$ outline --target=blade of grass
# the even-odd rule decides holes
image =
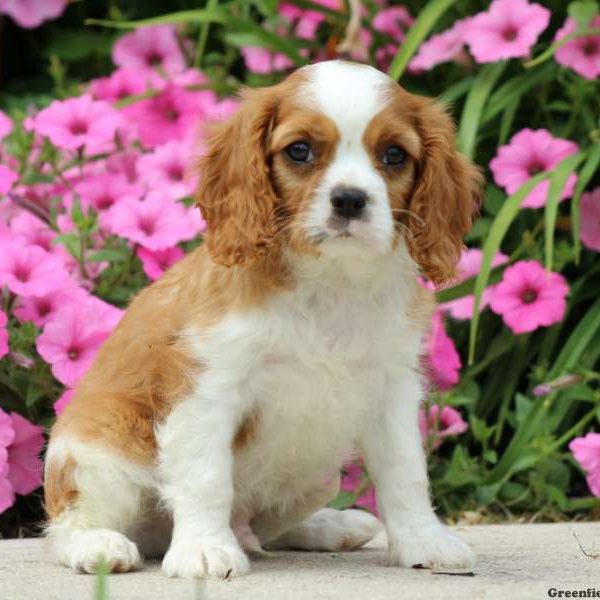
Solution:
[[[229,20],[227,13],[221,9],[217,9],[213,11],[205,10],[190,10],[164,14],[159,16],[146,19],[129,21],[118,21],[98,19],[86,19],[84,23],[87,25],[94,25],[111,28],[122,29],[131,29],[148,26],[164,24],[195,23],[214,23],[227,24]]]
[[[203,23],[200,29],[194,61],[194,65],[196,68],[200,68],[202,59],[204,55],[210,29],[211,22],[209,21]],[[218,0],[207,0],[206,9],[209,12],[215,12],[218,7]]]
[[[600,143],[597,143],[589,152],[588,157],[579,174],[577,183],[571,203],[572,232],[575,256],[575,264],[579,264],[581,251],[580,228],[580,207],[581,197],[585,188],[600,165]]]
[[[410,60],[421,43],[429,34],[437,21],[448,8],[456,3],[456,0],[434,0],[427,3],[420,13],[417,19],[409,31],[404,41],[401,45],[389,68],[388,73],[393,80],[398,80],[404,72]]]
[[[482,113],[487,100],[495,84],[506,67],[506,62],[500,62],[487,65],[482,68],[468,94],[466,99],[461,118],[457,138],[457,146],[460,151],[469,158],[473,158],[474,151],[476,146],[476,138]]]
[[[553,263],[554,241],[554,231],[555,227],[559,201],[569,175],[575,170],[577,166],[585,157],[586,153],[578,153],[563,160],[557,168],[552,173],[550,177],[550,182],[544,216],[545,230],[545,266],[548,271],[552,271]]]
[[[454,286],[441,290],[436,293],[436,298],[439,304],[462,298],[467,295],[472,294],[475,286],[476,277],[472,277]],[[490,284],[497,283],[501,278],[506,265],[501,265],[496,267],[491,271],[488,283]]]
[[[476,78],[472,77],[468,77],[461,80],[449,87],[439,96],[439,100],[443,103],[451,103],[455,101],[462,96],[466,94],[473,84]]]
[[[548,173],[539,173],[527,182],[506,200],[494,220],[483,246],[483,254],[481,267],[476,279],[474,290],[474,300],[473,315],[470,326],[469,349],[469,366],[473,363],[476,345],[476,339],[479,321],[481,298],[484,290],[488,283],[491,270],[492,260],[498,250],[503,239],[510,226],[519,212],[523,200],[538,183],[548,177]]]
[[[533,87],[544,81],[552,79],[555,71],[555,64],[548,64],[532,72],[523,73],[512,78],[501,85],[497,89],[490,97],[480,122],[486,123],[496,116]]]

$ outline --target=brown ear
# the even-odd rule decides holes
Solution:
[[[267,140],[276,108],[276,98],[272,90],[267,88],[258,90],[245,90],[240,110],[226,123],[213,132],[208,141],[208,150],[200,162],[200,182],[197,198],[197,203],[207,224],[207,231],[205,241],[213,259],[217,262],[226,266],[238,265],[251,262],[263,255],[274,239],[276,232],[275,213],[276,197],[271,185],[267,155]]]
[[[456,151],[454,144],[454,126],[449,116],[441,106],[430,100],[419,99],[420,105],[417,110],[417,123],[422,145],[421,157],[415,172],[415,185],[409,206],[410,212],[407,225],[411,234],[407,239],[410,254],[431,281],[437,284],[453,279],[463,244],[463,238],[470,229],[480,198],[483,178],[478,168]]]

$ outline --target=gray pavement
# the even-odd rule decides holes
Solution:
[[[548,598],[550,588],[565,591],[593,589],[600,599],[600,523],[564,523],[557,524],[469,526],[456,529],[472,546],[478,557],[474,576],[460,576],[434,573],[425,570],[403,569],[385,566],[383,535],[365,549],[349,553],[321,553],[277,552],[253,561],[251,574],[231,581],[194,582],[168,579],[161,574],[159,562],[150,562],[139,572],[109,576],[107,597],[111,600],[163,599],[170,600],[302,600],[341,599],[345,600],[414,599],[500,599],[507,600]],[[94,600],[95,576],[77,574],[51,563],[42,539],[0,540],[0,600]]]

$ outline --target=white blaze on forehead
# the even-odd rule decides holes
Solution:
[[[331,119],[336,125],[343,138],[349,134],[361,136],[370,120],[386,106],[388,97],[386,93],[391,82],[388,76],[372,67],[343,61],[328,61],[305,67],[308,78],[306,85],[300,88],[301,99]]]

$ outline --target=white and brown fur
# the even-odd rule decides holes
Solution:
[[[367,513],[323,508],[338,492],[340,465],[354,450],[363,455],[376,488],[380,512],[388,535],[390,560],[397,565],[467,567],[474,559],[469,548],[437,520],[430,502],[425,456],[416,420],[424,388],[419,368],[422,338],[434,307],[433,297],[416,282],[420,271],[436,283],[452,278],[481,184],[478,171],[454,150],[452,123],[442,108],[431,100],[413,96],[371,67],[336,61],[303,68],[276,87],[246,91],[240,111],[212,135],[202,164],[198,203],[209,226],[204,244],[136,297],[54,427],[46,459],[45,487],[49,538],[58,561],[80,571],[94,572],[102,555],[113,571],[139,567],[141,554],[164,553],[163,572],[172,577],[238,576],[250,569],[245,551],[274,546],[337,551],[361,546],[378,531],[378,521]],[[362,189],[369,199],[364,214],[347,222],[333,219],[330,194],[339,185]],[[310,143],[315,156],[310,164],[297,165],[284,150],[298,139]],[[402,147],[408,156],[401,167],[384,166],[380,157],[390,143]]]

